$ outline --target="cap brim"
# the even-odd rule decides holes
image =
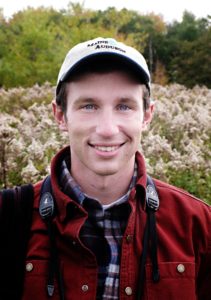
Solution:
[[[57,85],[56,92],[56,94],[58,94],[61,84],[61,83],[69,80],[69,78],[78,72],[85,70],[92,72],[94,72],[96,66],[100,64],[104,64],[106,65],[108,64],[112,66],[118,65],[127,70],[133,73],[137,78],[138,80],[140,77],[140,82],[149,85],[150,80],[149,76],[143,68],[138,63],[126,56],[118,53],[105,52],[101,52],[99,53],[95,53],[84,57],[76,63],[70,67],[68,71],[61,77]]]

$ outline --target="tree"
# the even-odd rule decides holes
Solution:
[[[98,36],[115,38],[137,48],[146,58],[153,79],[157,82],[179,82],[185,85],[192,86],[198,83],[210,86],[210,17],[200,19],[196,19],[192,13],[184,12],[182,22],[176,22],[166,25],[160,15],[151,14],[147,15],[141,15],[136,11],[124,9],[118,11],[114,6],[102,11],[96,11],[85,9],[83,4],[70,2],[67,8],[60,11],[42,7],[35,9],[29,7],[25,10],[15,14],[12,19],[5,20],[0,9],[0,87],[31,86],[36,83],[41,84],[48,81],[55,85],[58,72],[65,55],[70,48],[78,43]]]
[[[193,87],[196,83],[200,85],[205,85],[211,89],[211,58],[210,54],[211,44],[211,27],[209,30],[196,40],[192,42],[187,41],[182,43],[180,50],[180,55],[174,58],[172,62],[172,66],[176,72],[175,76],[178,83],[184,83],[189,87]]]
[[[209,35],[210,27],[209,18],[196,19],[192,13],[184,11],[182,22],[174,22],[167,26],[167,33],[159,38],[159,47],[157,47],[157,54],[159,61],[165,66],[170,82],[178,82],[188,86],[192,86],[196,84],[205,84],[210,86],[209,80],[206,79],[210,77],[209,69],[211,68],[209,55],[206,54],[210,52],[210,33]],[[198,72],[199,68],[201,72]]]
[[[6,31],[4,44],[7,48],[7,51],[1,59],[1,80],[0,85],[7,87],[23,85],[21,86],[30,86],[36,83],[41,84],[46,81],[50,81],[55,83],[55,79],[57,76],[59,67],[66,52],[64,39],[65,39],[61,24],[63,18],[61,14],[52,9],[45,9],[41,8],[35,9],[28,8],[26,11],[16,13],[8,23]]]

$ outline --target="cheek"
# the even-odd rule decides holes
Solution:
[[[128,138],[133,145],[132,147],[135,147],[136,150],[138,146],[139,148],[139,146],[141,139],[141,134],[142,132],[140,124],[138,125],[140,126],[137,125],[133,127],[131,127],[129,131],[128,129],[126,134],[128,137]]]
[[[135,117],[134,119],[127,122],[125,122],[125,125],[127,130],[132,136],[137,137],[137,138],[141,136],[141,133],[143,129],[144,123],[142,119],[142,117],[141,119],[139,115],[136,119]]]
[[[134,129],[134,133],[137,144],[138,144],[140,143],[143,129],[143,123],[144,122],[140,121],[136,123],[136,127]]]
[[[81,145],[88,135],[85,130],[83,125],[82,125],[78,122],[76,122],[78,123],[73,125],[73,122],[70,123],[72,124],[68,123],[68,130],[69,142],[71,146],[78,147]]]

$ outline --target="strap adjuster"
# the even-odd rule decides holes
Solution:
[[[48,218],[53,216],[54,210],[54,200],[51,194],[52,193],[46,192],[41,196],[40,202],[39,211],[42,218],[43,219],[48,219]]]
[[[147,206],[154,211],[157,211],[159,207],[159,200],[157,192],[156,193],[155,187],[150,184],[148,184],[146,188],[146,196]]]

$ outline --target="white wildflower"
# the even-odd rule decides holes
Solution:
[[[34,165],[32,161],[32,160],[29,159],[27,166],[22,169],[21,174],[22,177],[24,181],[32,180],[35,176],[39,174],[39,172]]]

